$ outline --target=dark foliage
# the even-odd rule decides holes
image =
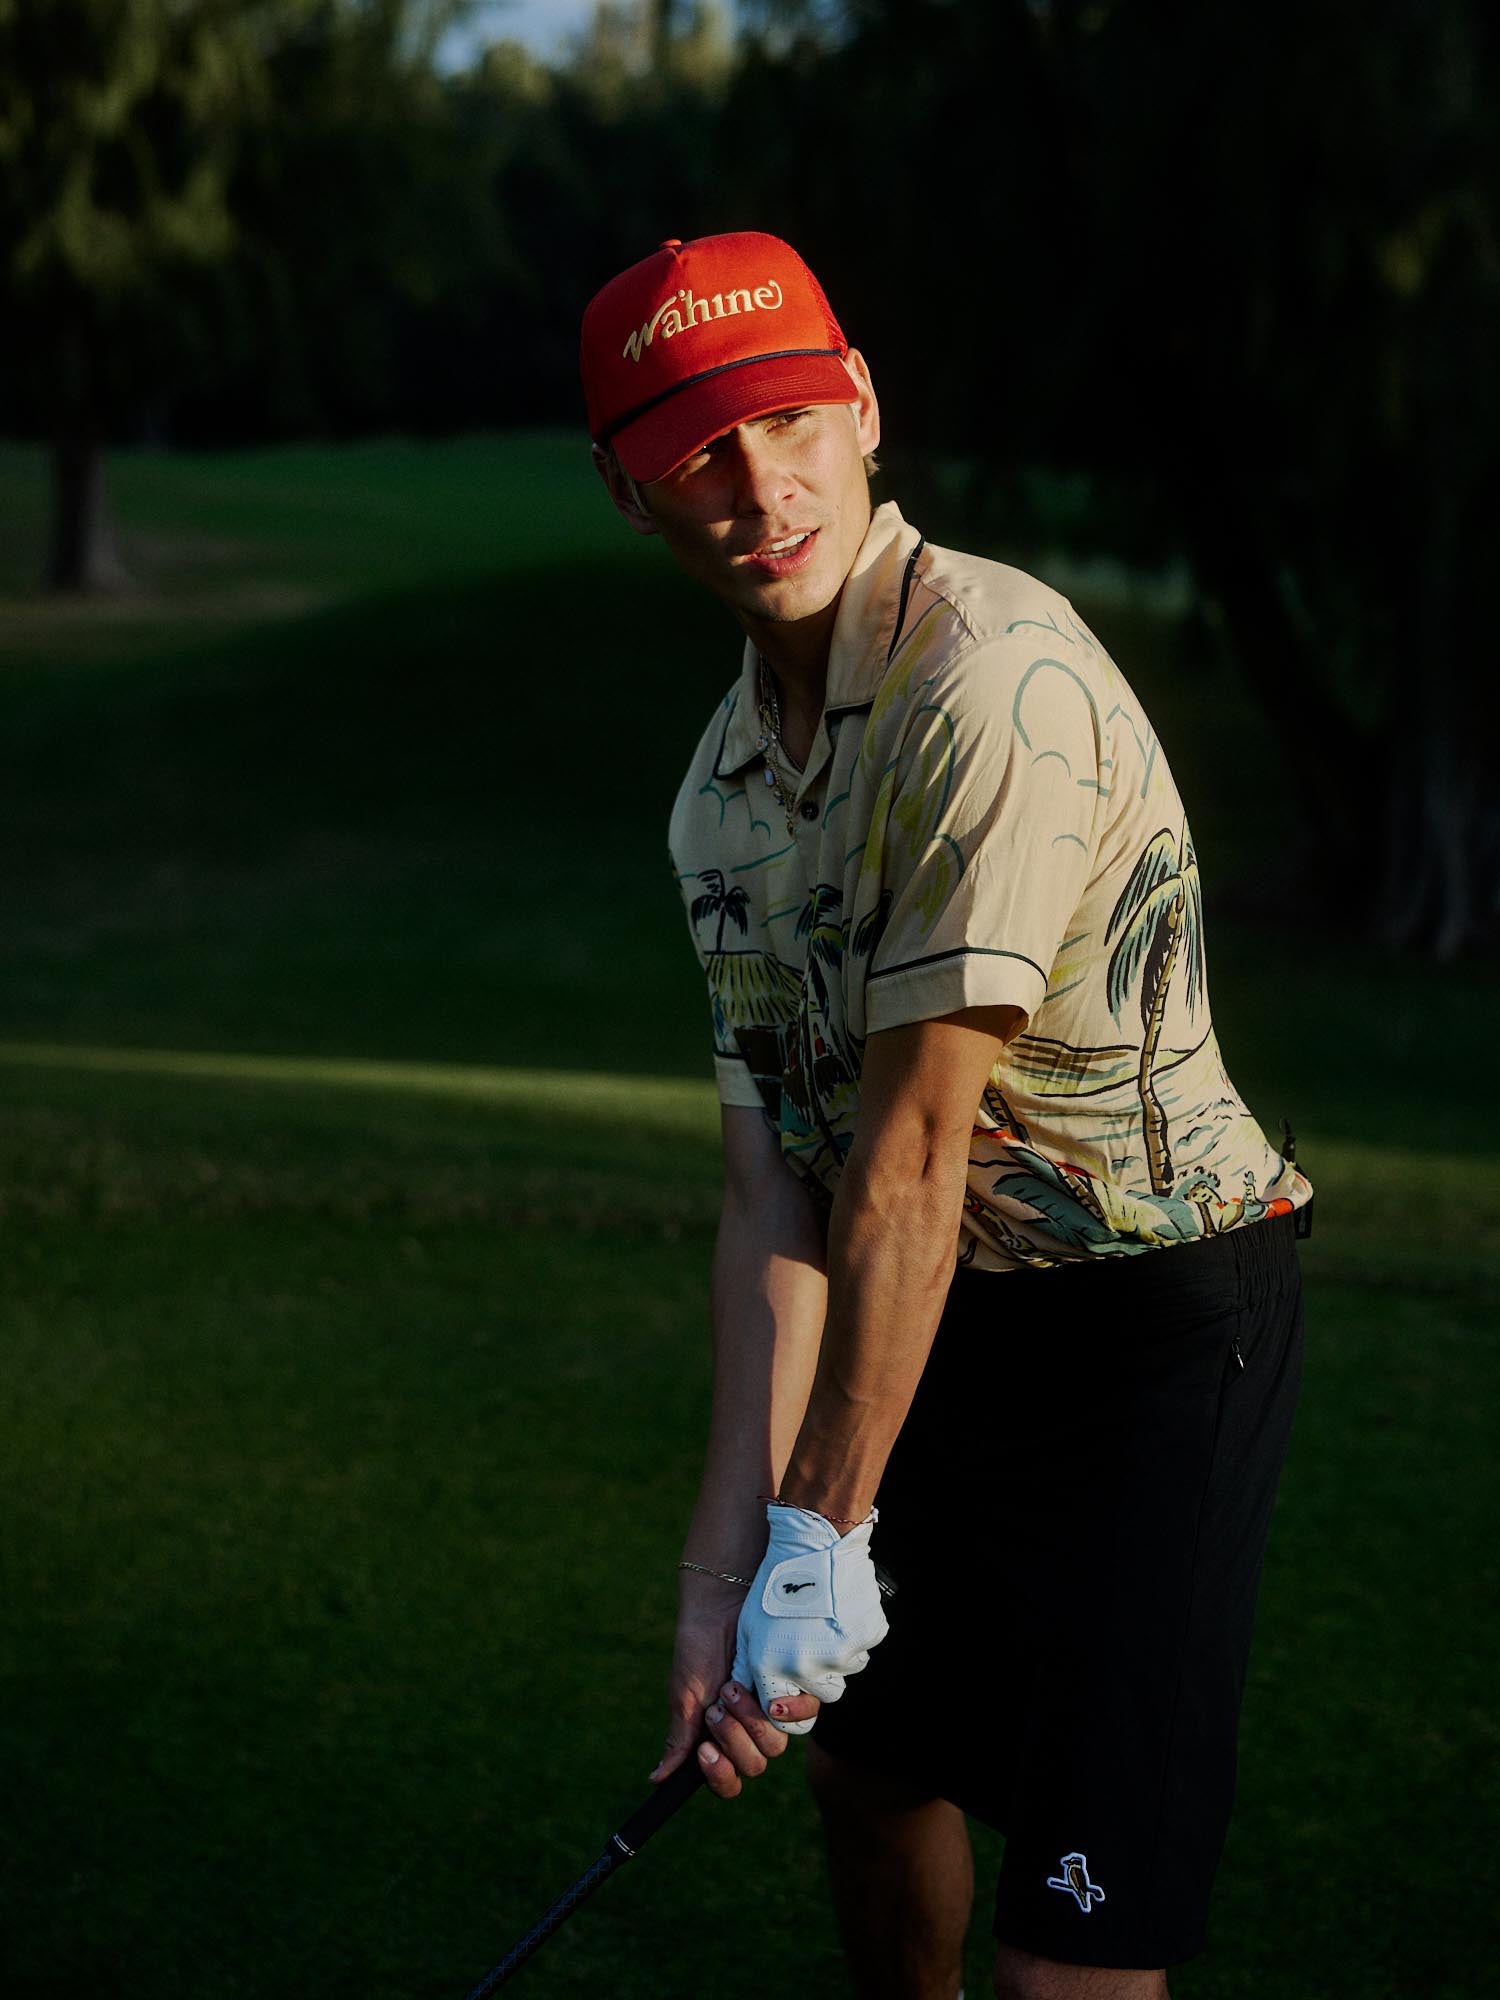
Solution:
[[[1500,440],[1500,96],[1494,19],[1478,0],[1160,0],[756,0],[733,49],[687,0],[608,9],[560,67],[501,46],[460,75],[441,75],[413,37],[423,0],[276,0],[259,7],[18,0],[0,15],[8,237],[0,421],[80,447],[100,433],[224,444],[288,436],[578,422],[574,343],[580,309],[599,282],[667,237],[756,225],[798,242],[878,373],[891,459],[927,525],[988,542],[1034,522],[1038,468],[1069,498],[1057,530],[1137,559],[1185,555],[1200,589],[1195,645],[1227,649],[1263,702],[1303,801],[1305,826],[1266,828],[1267,877],[1403,944],[1450,956],[1494,925],[1500,822],[1485,756],[1497,723],[1495,677],[1481,666],[1479,586],[1496,534],[1488,487]],[[80,73],[122,74],[132,37],[156,53],[134,117],[110,132],[58,118]],[[92,203],[124,246],[107,269],[70,239],[60,188],[83,159]]]

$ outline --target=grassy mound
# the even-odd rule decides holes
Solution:
[[[733,636],[609,519],[570,440],[528,439],[195,460],[124,458],[114,470],[135,596],[57,614],[20,589],[41,497],[35,456],[0,452],[0,501],[17,527],[0,576],[0,769],[10,810],[0,954],[0,1220],[6,1247],[0,1742],[7,1774],[0,1979],[7,1995],[456,1997],[584,1864],[643,1787],[658,1744],[678,1538],[694,1481],[707,1383],[705,1295],[717,1158],[704,1001],[664,859],[664,818],[679,767],[736,662]],[[1306,1396],[1274,1536],[1245,1720],[1242,1789],[1208,1958],[1173,1981],[1180,1996],[1458,2000],[1485,1988],[1496,1920],[1463,1861],[1493,1840],[1493,1409],[1500,1179],[1494,1093],[1470,1081],[1495,998],[1483,972],[1444,980],[1215,915],[1257,811],[1251,772],[1200,815],[1216,1017],[1234,1074],[1268,1123],[1291,1111],[1319,1191]],[[524,1975],[535,1992],[692,2000],[843,1990],[808,1803],[787,1768],[728,1810],[700,1801]],[[1127,658],[1193,792],[1194,710],[1168,639],[1137,620]],[[987,1990],[981,1911],[968,1990]]]

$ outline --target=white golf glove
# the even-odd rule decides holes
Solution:
[[[733,1675],[742,1686],[754,1688],[763,1710],[775,1699],[805,1692],[827,1703],[842,1696],[846,1678],[866,1666],[870,1650],[889,1630],[868,1545],[875,1516],[843,1536],[821,1515],[800,1508],[768,1505],[769,1544],[741,1610]],[[814,1724],[811,1720],[775,1722],[785,1734],[805,1734]]]

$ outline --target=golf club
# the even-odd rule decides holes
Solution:
[[[590,1895],[635,1853],[705,1782],[695,1754],[660,1784],[655,1793],[612,1833],[598,1858],[550,1907],[518,1943],[469,1993],[466,2000],[484,2000],[513,1975]]]
[[[658,1786],[654,1794],[611,1834],[597,1859],[547,1910],[537,1922],[469,1992],[465,2000],[486,2000],[520,1968],[587,1898],[639,1851],[640,1847],[705,1783],[695,1753]],[[888,1599],[896,1593],[896,1583],[879,1563],[874,1566],[881,1596]]]

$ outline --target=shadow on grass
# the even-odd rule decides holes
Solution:
[[[666,617],[662,578],[638,564],[581,579],[568,567],[352,605],[106,677],[33,670],[11,682],[0,768],[20,838],[10,857],[2,1032],[29,1037],[622,1069],[706,1074],[707,1009],[665,857],[666,815],[693,740],[736,670],[737,644],[709,604],[666,653],[653,636]]]
[[[99,674],[36,664],[18,668],[7,684],[0,768],[16,838],[0,868],[8,919],[0,951],[0,1034],[18,1039],[706,1076],[708,1010],[665,855],[666,817],[692,744],[737,670],[738,636],[720,607],[629,546],[616,559],[544,565],[488,579],[404,590]],[[1495,1151],[1500,1108],[1494,1088],[1433,1089],[1433,1053],[1486,1047],[1496,982],[1488,966],[1435,976],[1305,927],[1220,918],[1215,887],[1255,860],[1233,830],[1261,825],[1260,775],[1228,762],[1212,797],[1217,856],[1203,842],[1211,992],[1230,1072],[1270,1131],[1290,1115],[1315,1172],[1323,1139],[1486,1157]],[[1130,670],[1154,711],[1158,698],[1191,720],[1175,653],[1136,621]]]

